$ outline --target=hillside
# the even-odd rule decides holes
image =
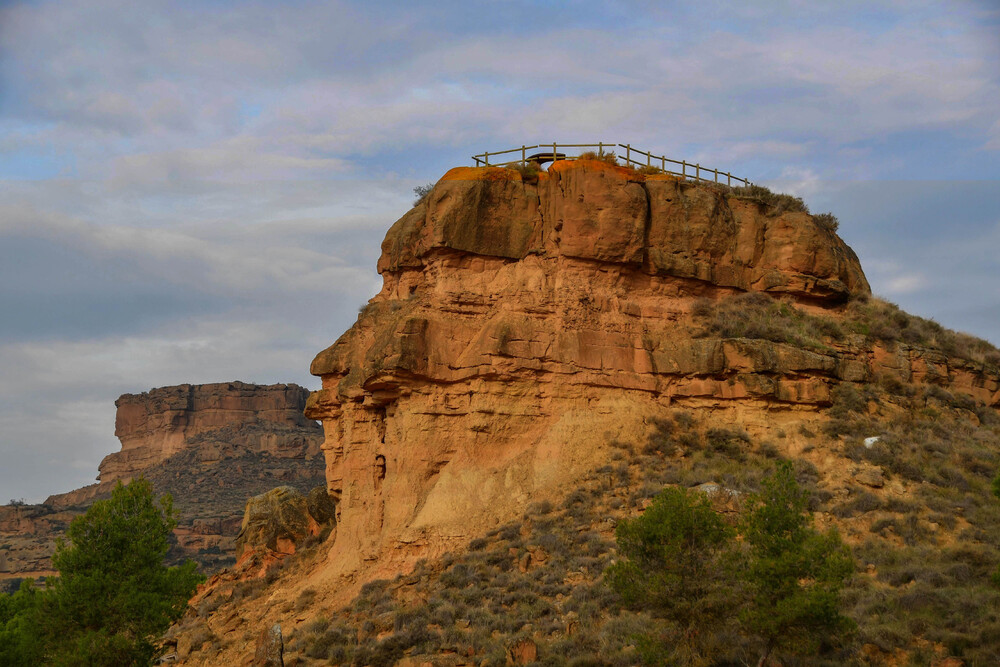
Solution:
[[[116,434],[122,442],[122,451],[107,456],[101,464],[99,482],[67,493],[53,495],[40,505],[0,506],[0,580],[14,586],[21,578],[53,575],[49,561],[58,539],[74,517],[80,514],[95,500],[107,498],[118,480],[125,482],[140,474],[150,480],[158,494],[171,492],[179,517],[171,559],[193,558],[209,573],[236,560],[233,541],[240,527],[247,498],[285,482],[305,492],[324,482],[319,450],[322,434],[317,424],[304,418],[302,412],[308,391],[296,385],[257,385],[235,382],[218,384],[163,387],[141,394],[125,394],[117,400]]]
[[[797,200],[650,175],[592,160],[561,161],[537,175],[498,168],[454,169],[387,233],[379,266],[384,285],[350,330],[312,362],[324,388],[310,397],[306,414],[325,423],[326,485],[339,500],[337,529],[321,544],[258,581],[210,585],[171,636],[182,658],[196,664],[238,663],[251,656],[258,633],[280,622],[290,660],[303,664],[421,664],[416,655],[433,655],[432,665],[531,662],[532,651],[547,664],[635,664],[629,629],[649,620],[621,611],[599,579],[613,556],[613,526],[667,484],[722,488],[720,511],[754,489],[776,459],[791,459],[811,494],[817,526],[837,525],[860,565],[843,599],[858,634],[824,650],[827,663],[901,664],[905,657],[961,655],[973,665],[994,654],[995,618],[977,609],[997,609],[988,574],[997,566],[997,506],[988,485],[997,468],[1000,353],[988,344],[904,313],[872,296],[857,258],[824,216],[812,216]],[[740,659],[745,640],[719,638]]]

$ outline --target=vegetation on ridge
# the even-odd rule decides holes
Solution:
[[[988,342],[967,334],[947,329],[936,322],[906,313],[894,304],[874,297],[859,297],[850,301],[839,315],[811,314],[789,300],[775,298],[760,292],[746,292],[716,301],[701,298],[695,302],[692,311],[700,328],[693,334],[697,337],[745,338],[767,340],[821,352],[829,352],[831,345],[844,342],[852,335],[862,336],[869,343],[880,343],[892,348],[898,344],[920,347],[987,367],[1000,369],[1000,351]]]
[[[168,539],[176,521],[169,494],[155,502],[150,482],[140,478],[123,487],[119,481],[110,499],[95,502],[84,515],[73,520],[67,533],[70,543],[60,543],[52,561],[61,574],[44,589],[36,589],[28,579],[14,595],[0,595],[0,665],[26,665],[37,664],[114,666],[149,664],[155,654],[154,640],[182,613],[197,584],[204,579],[191,561],[177,567],[167,567],[162,563],[169,547]]]
[[[853,636],[821,642],[804,658],[781,652],[783,665],[871,665],[909,658],[910,664],[929,664],[951,654],[971,664],[990,664],[1000,653],[1000,589],[990,580],[1000,561],[1000,506],[990,487],[1000,463],[1000,418],[983,417],[938,391],[896,394],[879,385],[846,385],[836,395],[824,430],[772,431],[773,442],[757,440],[738,429],[714,427],[682,411],[659,423],[646,444],[613,443],[609,464],[598,470],[559,504],[537,503],[523,517],[470,542],[468,551],[421,563],[412,573],[366,585],[350,607],[326,610],[290,633],[285,656],[302,655],[334,665],[391,665],[401,657],[450,654],[485,665],[503,664],[525,642],[533,645],[540,665],[635,665],[643,662],[643,636],[672,638],[666,649],[674,651],[685,632],[671,629],[669,614],[631,607],[603,574],[620,557],[613,542],[614,529],[644,510],[665,487],[691,493],[701,484],[714,513],[732,527],[767,487],[766,480],[780,467],[793,473],[805,503],[824,529],[838,525],[858,570],[845,582],[835,611],[857,624]],[[706,622],[697,625],[699,647],[712,649],[711,665],[756,663],[766,642],[732,624]],[[878,482],[860,482],[865,471],[878,471]],[[880,440],[870,447],[863,441],[873,435]],[[705,619],[711,619],[709,597]]]
[[[657,636],[644,635],[637,638],[640,655],[647,664],[712,664],[727,652],[718,642],[722,629],[757,639],[762,665],[773,652],[814,654],[823,642],[837,641],[854,626],[839,610],[839,591],[855,566],[835,530],[820,533],[811,528],[806,506],[809,496],[797,485],[791,463],[783,460],[762,484],[762,490],[745,503],[736,527],[743,540],[735,542],[733,529],[712,507],[705,493],[668,486],[638,518],[619,522],[616,533],[619,552],[628,559],[612,565],[607,572],[609,582],[631,609],[651,611],[655,618],[667,621]]]

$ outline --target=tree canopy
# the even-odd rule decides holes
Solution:
[[[845,579],[854,569],[853,559],[835,531],[820,533],[813,529],[807,510],[808,494],[797,485],[791,463],[781,461],[773,475],[764,480],[762,492],[754,498],[741,523],[741,530],[746,548],[746,565],[742,570],[749,597],[740,617],[747,631],[758,637],[764,644],[759,664],[763,666],[773,649],[784,646],[798,652],[815,650],[817,644],[827,637],[850,630],[852,623],[839,612],[839,593]]]
[[[28,582],[14,596],[0,596],[0,646],[14,646],[7,654],[0,648],[0,664],[132,665],[149,664],[155,653],[154,641],[184,610],[185,605],[202,578],[192,560],[172,568],[163,564],[176,518],[169,494],[155,501],[151,484],[141,477],[127,485],[117,484],[109,500],[95,502],[85,514],[73,520],[67,533],[68,542],[60,541],[52,560],[61,576],[41,591]]]
[[[734,532],[716,513],[705,495],[678,488],[668,488],[657,496],[643,514],[633,520],[620,522],[615,532],[619,552],[628,559],[612,565],[607,572],[608,581],[631,607],[645,610],[669,623],[661,643],[674,645],[671,656],[688,664],[697,664],[707,659],[711,651],[703,642],[712,636],[708,631],[724,619],[730,604],[730,592],[724,584],[724,557]],[[656,646],[648,642],[640,647],[652,663],[663,657]]]
[[[648,662],[680,661],[685,664],[709,664],[720,657],[712,641],[721,629],[738,632],[758,648],[759,666],[777,651],[801,654],[815,651],[821,642],[851,629],[852,623],[840,613],[839,591],[855,564],[835,531],[821,533],[812,528],[807,508],[808,494],[797,485],[791,463],[781,461],[771,476],[764,480],[761,492],[744,500],[737,525],[729,527],[702,493],[667,487],[641,516],[619,523],[616,533],[619,552],[626,559],[609,567],[606,579],[628,605],[666,620],[666,629],[657,637],[643,637],[639,644]]]

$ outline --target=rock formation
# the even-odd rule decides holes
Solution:
[[[311,369],[323,386],[308,398],[305,416],[323,421],[328,513],[335,499],[336,532],[316,550],[300,550],[282,569],[253,566],[259,580],[249,583],[241,566],[214,576],[191,602],[188,616],[171,631],[179,653],[188,664],[235,664],[252,658],[252,638],[280,622],[288,637],[286,660],[323,658],[323,646],[338,637],[354,651],[364,642],[388,651],[402,635],[408,609],[443,594],[438,584],[420,589],[421,580],[449,572],[456,597],[480,588],[474,581],[492,561],[523,574],[539,563],[574,560],[553,580],[569,587],[600,576],[603,565],[586,573],[570,554],[545,553],[557,529],[581,543],[613,539],[615,518],[639,509],[662,484],[686,483],[710,492],[730,487],[726,477],[751,448],[756,458],[791,457],[822,481],[825,526],[846,515],[872,491],[900,500],[931,477],[945,487],[962,476],[953,470],[933,476],[936,459],[892,478],[878,466],[902,463],[881,450],[865,456],[864,438],[883,433],[902,450],[907,410],[947,417],[970,443],[976,428],[996,422],[1000,398],[1000,351],[874,300],[856,256],[825,222],[803,211],[781,210],[748,193],[642,173],[593,160],[557,161],[547,171],[528,177],[511,168],[451,169],[427,196],[388,230],[378,265],[384,285],[347,332],[314,359]],[[506,647],[507,664],[541,659],[546,633],[527,624]],[[481,664],[478,648],[448,639],[428,664]],[[190,637],[210,631],[218,641],[189,654]],[[981,452],[965,451],[959,458],[989,476]],[[456,617],[449,630],[459,637],[475,635],[468,619]],[[346,629],[334,622],[362,609],[372,614]],[[870,535],[867,519],[848,526],[848,536]],[[580,631],[580,621],[565,615],[565,635]],[[583,511],[583,498],[606,499],[608,504]],[[422,656],[406,654],[394,664],[424,664]],[[711,475],[703,469],[709,452],[719,464]],[[393,574],[394,601],[383,594]],[[347,661],[330,647],[330,661]],[[239,596],[257,586],[253,601]],[[494,610],[507,621],[507,604]]]
[[[558,490],[605,459],[610,440],[643,441],[651,420],[677,404],[709,408],[746,428],[779,427],[830,403],[831,388],[840,382],[860,382],[888,372],[912,379],[943,377],[982,401],[998,403],[998,378],[975,366],[918,348],[873,346],[862,335],[812,350],[781,342],[699,334],[692,312],[703,302],[713,303],[749,290],[783,298],[805,311],[836,315],[850,298],[866,298],[870,290],[855,253],[833,232],[804,212],[780,213],[730,191],[659,175],[649,176],[597,161],[558,161],[530,183],[512,168],[460,168],[449,171],[426,197],[388,230],[378,265],[384,284],[350,329],[312,362],[311,372],[322,378],[323,388],[310,396],[306,416],[324,421],[328,489],[339,500],[337,537],[331,552],[329,573],[349,574],[368,562],[381,571],[398,571],[417,558],[441,552],[480,530],[517,515],[530,500],[558,495]]]
[[[236,541],[237,549],[241,552],[259,547],[285,554],[295,553],[296,543],[307,537],[319,535],[323,524],[334,522],[332,502],[324,487],[316,487],[306,496],[290,486],[282,486],[251,498],[247,502],[244,516]]]
[[[117,481],[127,482],[140,473],[150,480],[157,493],[171,493],[180,516],[174,535],[177,543],[170,556],[176,559],[194,557],[209,571],[235,560],[234,541],[241,524],[246,498],[283,483],[307,490],[322,481],[322,466],[318,460],[322,434],[320,426],[302,415],[308,391],[299,385],[281,384],[266,386],[234,382],[216,384],[163,387],[141,394],[125,394],[117,400],[116,434],[122,442],[122,451],[107,456],[100,465],[100,482],[67,493],[52,495],[41,505],[0,507],[0,579],[52,575],[50,562],[55,538],[63,533],[71,520],[95,500],[107,497]]]
[[[101,482],[126,481],[142,470],[188,447],[195,446],[202,448],[220,443],[233,444],[282,457],[295,458],[317,454],[316,443],[310,431],[313,424],[303,417],[302,410],[308,391],[299,386],[282,384],[264,386],[235,382],[201,385],[183,385],[159,388],[140,394],[124,394],[116,402],[117,409],[115,434],[122,443],[122,451],[106,456],[99,466]]]

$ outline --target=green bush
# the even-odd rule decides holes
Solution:
[[[741,524],[741,530],[747,549],[747,558],[742,574],[749,593],[749,602],[740,615],[745,630],[759,639],[762,651],[760,664],[764,664],[773,651],[783,648],[794,653],[815,654],[819,645],[852,630],[854,624],[840,612],[839,594],[844,582],[854,569],[853,559],[835,531],[820,533],[811,528],[807,511],[808,495],[797,485],[791,463],[780,461],[774,475],[765,480],[762,492],[756,497]]]
[[[649,612],[668,621],[670,625],[669,642],[675,648],[669,652],[674,659],[691,662],[709,659],[701,639],[710,636],[731,613],[731,585],[719,575],[734,531],[718,517],[705,495],[677,488],[668,488],[658,495],[648,509],[638,518],[619,523],[616,533],[619,552],[627,559],[610,567],[606,575],[609,583],[632,608]],[[646,653],[658,653],[650,643]]]
[[[69,543],[59,541],[52,563],[61,575],[45,591],[35,591],[30,583],[9,601],[0,600],[0,609],[15,610],[8,618],[1,618],[0,645],[22,653],[15,661],[2,664],[36,664],[42,662],[58,664],[119,665],[149,664],[155,653],[154,641],[184,610],[198,583],[204,580],[191,560],[176,568],[163,565],[176,519],[169,494],[155,502],[151,484],[140,477],[125,487],[119,482],[109,499],[95,502],[85,514],[74,519],[67,532]]]

